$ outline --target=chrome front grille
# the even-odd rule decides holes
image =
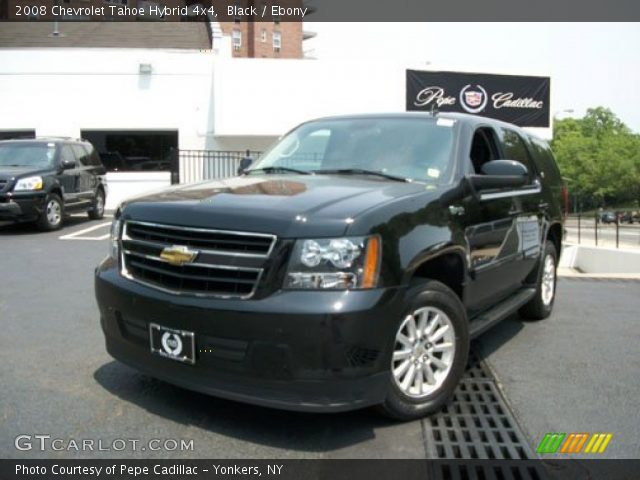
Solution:
[[[131,221],[127,223],[129,236],[139,241],[167,245],[182,245],[192,248],[210,252],[244,255],[268,256],[274,243],[274,235],[259,234],[218,230],[160,225],[144,222],[135,222]]]
[[[274,247],[276,239],[275,235],[187,227],[134,221],[127,221],[124,225],[121,242],[121,272],[127,278],[157,289],[177,294],[231,298],[249,298],[254,294],[263,272],[265,262]],[[195,253],[194,258],[182,264],[170,261],[161,256],[164,250],[173,248],[185,248]]]

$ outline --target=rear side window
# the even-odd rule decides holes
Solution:
[[[81,166],[91,166],[90,161],[88,152],[87,152],[83,146],[79,145],[72,145],[72,148]]]
[[[89,145],[88,143],[83,145],[85,149],[89,152],[89,160],[91,165],[94,166],[102,167],[103,166],[99,155],[95,148],[90,144]]]
[[[501,141],[503,148],[503,153],[506,160],[514,160],[519,162],[526,166],[529,173],[529,178],[531,179],[536,175],[536,170],[530,157],[525,143],[521,136],[515,131],[505,128],[500,128],[501,137]]]
[[[549,145],[544,141],[535,137],[529,137],[529,145],[532,156],[538,170],[544,173],[544,177],[549,181],[553,183],[562,183],[561,176]]]

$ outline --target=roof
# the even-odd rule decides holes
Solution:
[[[13,143],[78,143],[89,143],[87,140],[68,137],[39,137],[35,138],[16,138],[12,139],[0,140],[0,144]]]
[[[454,112],[445,112],[439,111],[434,113],[427,111],[409,111],[407,112],[377,113],[364,113],[328,116],[314,119],[310,121],[321,120],[356,119],[379,118],[440,118],[456,120],[463,124],[471,125],[473,127],[484,125],[502,126],[524,132],[521,127],[496,119],[479,115]],[[528,136],[532,133],[525,132]]]
[[[211,45],[205,22],[59,22],[60,36],[52,36],[54,22],[3,22],[0,31],[0,48],[46,48],[50,47],[77,48],[161,48],[184,49],[210,49]]]

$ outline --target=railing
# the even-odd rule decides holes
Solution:
[[[246,151],[194,150],[177,150],[172,153],[171,172],[172,170],[172,183],[193,183],[210,179],[225,178],[236,175],[241,160],[248,156],[256,160],[261,153],[257,151]]]
[[[238,168],[242,159],[248,157],[256,161],[262,152],[245,150],[241,151],[197,150],[174,150],[171,155],[171,161],[172,183],[193,183],[211,179],[227,178],[237,175]],[[322,155],[314,152],[297,153],[287,158],[283,158],[278,161],[278,166],[285,167],[292,167],[304,170],[313,170],[321,167]]]
[[[615,219],[604,219],[599,215],[582,215],[578,214],[567,217],[565,225],[566,233],[566,241],[573,243],[594,246],[622,248],[640,248],[640,219],[636,218],[627,219],[626,221],[616,216]]]

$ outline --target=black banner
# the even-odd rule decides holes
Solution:
[[[411,111],[429,111],[435,108],[440,111],[445,111],[475,114],[493,118],[521,126],[536,127],[549,127],[550,77],[502,75],[478,73],[438,72],[407,70],[406,81],[406,110]]]

